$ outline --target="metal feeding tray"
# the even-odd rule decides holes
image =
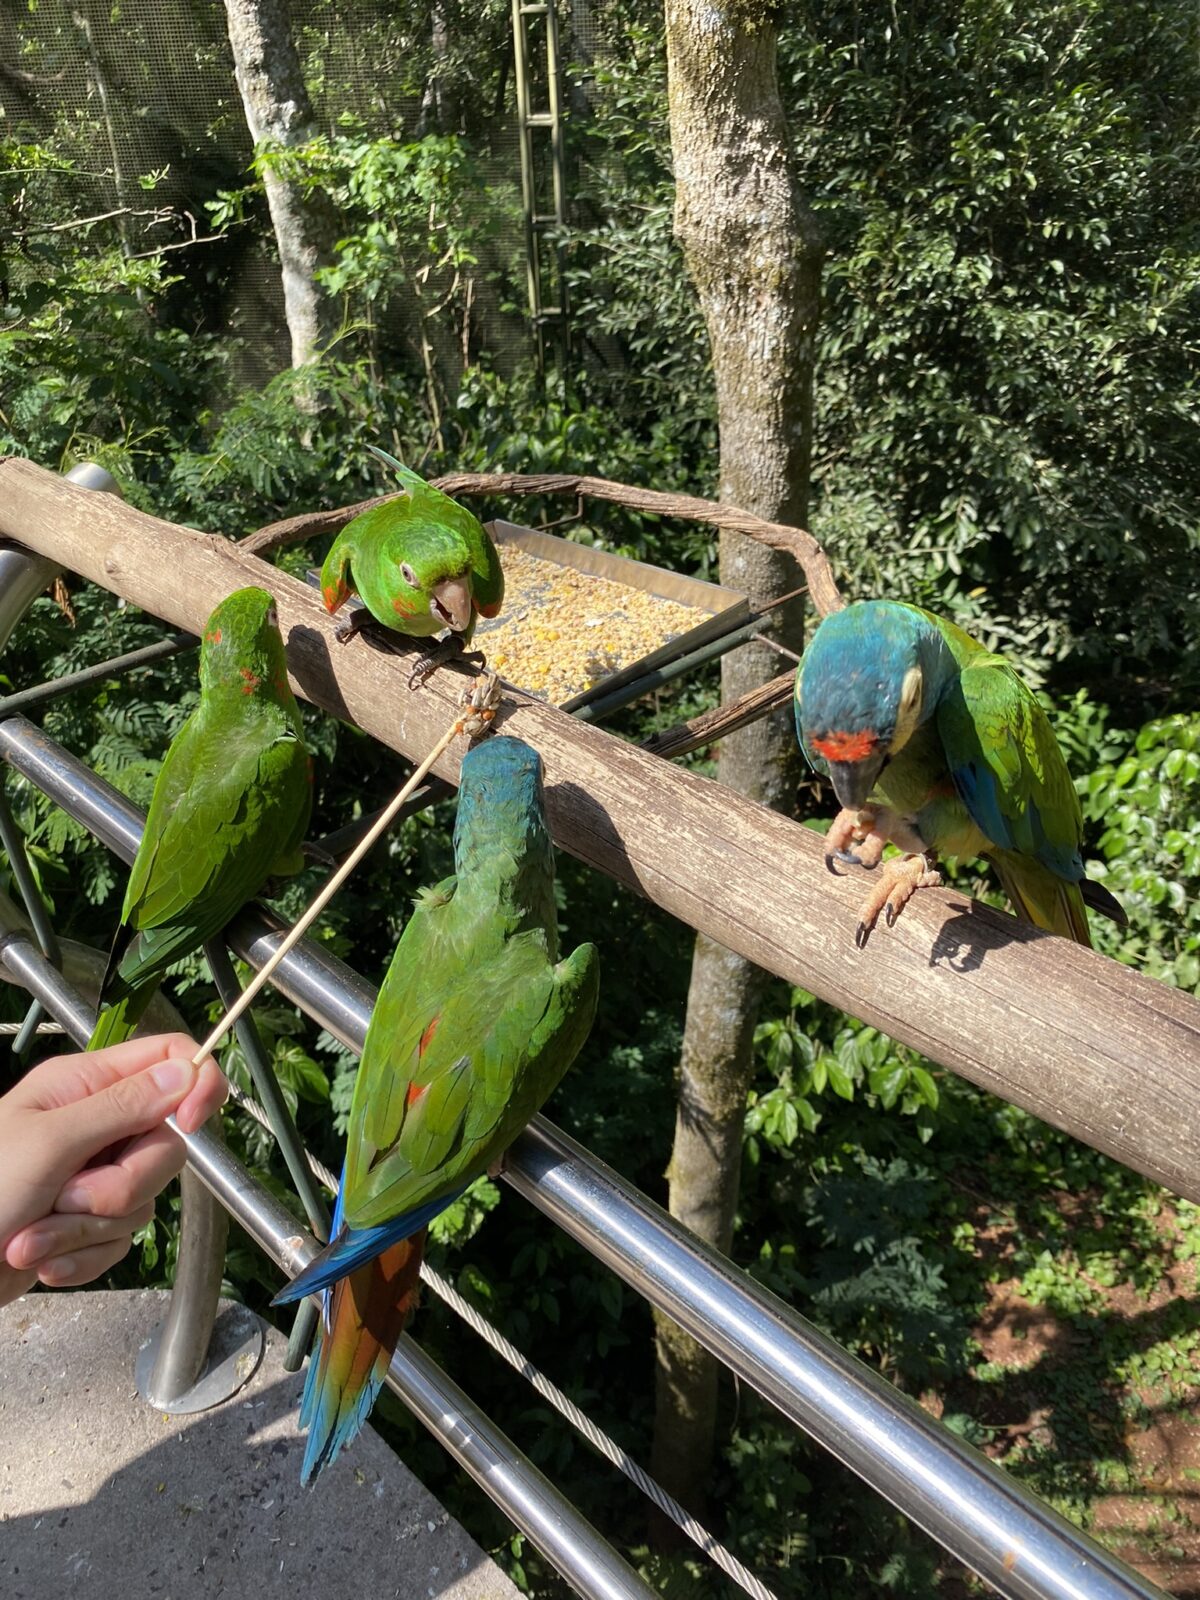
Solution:
[[[745,594],[500,519],[486,524],[498,547],[507,585],[503,609],[496,619],[480,619],[475,637],[492,667],[513,684],[570,712],[604,714],[741,641],[733,636],[757,625],[758,618]]]

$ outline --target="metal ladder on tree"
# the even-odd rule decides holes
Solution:
[[[512,0],[512,15],[522,197],[526,249],[527,295],[539,375],[545,371],[549,329],[561,363],[565,361],[569,343],[568,299],[560,244],[546,241],[547,230],[562,228],[566,222],[566,166],[558,19],[554,0]],[[531,22],[544,19],[546,110],[533,110],[531,104],[535,76],[531,51]],[[539,172],[538,135],[549,135],[550,196],[546,197],[544,168]]]

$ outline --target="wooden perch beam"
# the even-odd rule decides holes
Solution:
[[[546,764],[549,816],[558,844],[720,942],[1186,1196],[1200,1202],[1200,1002],[1069,942],[1042,934],[952,891],[922,891],[893,930],[878,929],[864,953],[854,947],[854,928],[867,881],[862,873],[836,878],[824,867],[822,843],[811,831],[697,775],[690,774],[540,703],[510,694],[496,724],[539,749]],[[425,755],[448,725],[463,678],[445,670],[414,694],[405,685],[414,657],[386,657],[361,642],[340,646],[316,592],[225,540],[163,523],[16,458],[0,461],[0,532],[172,623],[197,633],[212,608],[235,587],[258,582],[276,595],[292,678],[298,693],[412,760]],[[462,750],[456,745],[436,764],[439,775],[456,782]]]

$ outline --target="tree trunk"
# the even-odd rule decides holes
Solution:
[[[255,152],[292,148],[304,143],[316,133],[315,120],[292,35],[285,0],[225,0],[236,78]],[[281,265],[286,320],[291,340],[293,368],[311,362],[332,330],[333,309],[315,281],[316,270],[330,260],[335,232],[335,214],[328,198],[318,186],[308,192],[271,165],[264,167],[263,179]]]
[[[705,316],[712,354],[720,436],[720,498],[773,521],[805,526],[811,437],[812,349],[817,315],[821,250],[814,225],[797,200],[789,171],[787,130],[776,77],[776,37],[771,12],[755,0],[666,0],[670,119],[676,182],[675,228]],[[752,1042],[765,977],[759,969],[700,935],[695,948],[681,1065],[675,1142],[668,1172],[670,1212],[723,1251],[730,1248],[738,1190],[745,1105],[752,1068]],[[656,1476],[687,1506],[701,1510],[715,1437],[717,1363],[666,1318],[657,1318],[657,1405],[653,1465]],[[790,807],[799,758],[788,707],[728,738],[720,747],[720,781],[779,810]],[[786,592],[804,581],[794,559],[727,530],[720,538],[721,583],[763,599]],[[765,645],[748,645],[724,658],[721,695],[728,702],[777,674],[779,657]],[[775,615],[770,634],[797,651],[803,638],[802,606],[796,601]]]

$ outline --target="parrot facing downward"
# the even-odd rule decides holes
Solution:
[[[479,614],[489,618],[498,614],[503,600],[504,580],[495,545],[475,515],[383,451],[371,446],[373,453],[396,471],[406,493],[357,515],[337,536],[321,568],[321,593],[326,610],[334,614],[356,590],[369,613],[386,628],[417,638],[429,638],[445,629],[469,643]],[[357,617],[339,630],[339,637],[346,641],[363,624]]]
[[[1049,722],[1031,691],[1007,663],[953,624],[907,603],[869,600],[823,618],[796,673],[795,710],[799,741],[812,766],[829,775],[842,808],[827,837],[827,865],[839,859],[875,868],[888,841],[910,854],[884,867],[882,881],[864,905],[856,939],[861,948],[884,907],[890,925],[916,888],[940,882],[933,852],[990,858],[1018,915],[1036,926],[1091,946],[1085,904],[1121,923],[1125,914],[1107,889],[1085,877],[1081,853],[1082,815],[1077,795]]]
[[[301,1480],[307,1483],[357,1434],[371,1409],[416,1296],[425,1225],[494,1164],[550,1095],[577,1054],[591,1027],[598,994],[598,953],[589,943],[559,961],[552,844],[544,820],[540,757],[517,738],[494,736],[464,756],[454,838],[455,876],[422,893],[395,952],[369,1024],[349,1118],[347,1150],[330,1245],[274,1299],[278,1305],[321,1290],[323,1314],[301,1404],[301,1423],[309,1428]]]
[[[272,596],[259,587],[249,587],[233,592],[208,618],[200,645],[200,703],[170,744],[156,780],[142,840],[130,872],[121,918],[100,992],[101,1014],[87,1048],[96,1049],[130,1037],[167,967],[215,936],[271,877],[300,870],[302,843],[311,808],[311,769],[298,708],[287,681],[285,657]]]

